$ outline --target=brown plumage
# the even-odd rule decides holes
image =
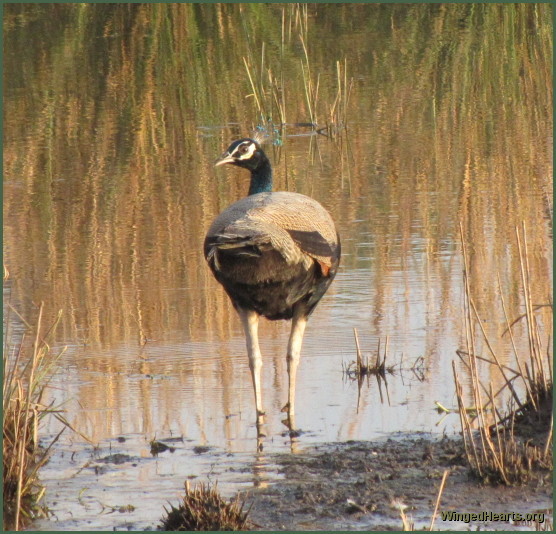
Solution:
[[[259,315],[271,320],[292,319],[292,330],[288,347],[287,360],[290,383],[287,408],[289,424],[293,431],[295,377],[306,320],[333,281],[340,259],[340,239],[331,216],[317,201],[301,194],[289,192],[272,192],[272,173],[270,163],[258,143],[250,138],[233,142],[215,165],[232,164],[251,170],[251,183],[248,196],[231,205],[215,219],[207,233],[204,246],[205,257],[215,277],[223,286],[240,316],[245,330],[250,365],[254,386],[258,416],[257,420],[259,433],[263,415],[260,391],[260,377],[261,357],[258,345],[257,327]]]

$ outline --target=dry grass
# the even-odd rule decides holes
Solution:
[[[371,376],[375,377],[380,395],[381,403],[385,402],[383,391],[383,385],[388,405],[390,402],[388,390],[387,374],[394,374],[394,366],[386,365],[386,361],[388,354],[388,338],[387,336],[383,351],[381,351],[381,340],[378,341],[378,346],[374,363],[370,361],[369,356],[365,357],[361,350],[358,337],[357,329],[353,328],[356,348],[356,361],[353,361],[346,365],[342,362],[343,372],[344,376],[353,381],[357,380],[358,388],[357,414],[359,411],[362,387],[366,379],[368,385]]]
[[[402,531],[414,531],[415,529],[415,524],[412,518],[407,516],[405,513],[404,509],[401,505],[399,508],[400,512],[400,516],[402,520]]]
[[[365,357],[361,350],[358,337],[357,329],[353,328],[356,348],[356,360],[351,362],[343,368],[344,374],[350,378],[355,379],[360,379],[367,376],[374,375],[385,379],[387,374],[392,374],[394,371],[394,366],[386,365],[386,361],[388,354],[388,350],[389,340],[387,335],[384,348],[381,352],[381,343],[379,339],[375,360],[374,363],[370,361],[369,356]]]
[[[249,510],[244,511],[244,502],[240,501],[239,497],[228,502],[223,499],[217,490],[216,486],[212,487],[200,484],[191,489],[187,481],[185,487],[185,496],[177,507],[170,505],[170,510],[165,509],[167,515],[162,521],[161,530],[166,531],[230,531],[249,530],[251,525],[248,520]]]
[[[438,492],[434,510],[431,518],[431,522],[428,530],[433,531],[434,524],[437,516],[440,505],[442,495],[448,475],[449,475],[449,470],[445,470],[442,477]],[[395,503],[396,507],[399,508],[401,520],[402,520],[402,531],[415,531],[415,524],[412,518],[406,515],[405,512],[404,505],[398,502],[399,503]]]
[[[467,350],[457,352],[467,369],[471,384],[471,394],[476,411],[472,413],[465,405],[463,387],[454,363],[453,370],[461,424],[467,457],[473,473],[484,482],[512,485],[525,483],[541,474],[551,473],[553,465],[552,444],[552,392],[553,380],[550,341],[544,349],[540,337],[540,330],[536,315],[537,306],[532,304],[527,242],[525,228],[516,231],[521,271],[522,293],[526,312],[519,318],[526,321],[528,354],[519,354],[517,348],[518,344],[513,331],[516,321],[510,321],[499,284],[507,328],[515,355],[515,369],[501,363],[501,359],[495,351],[471,297],[468,260],[462,236],[464,263],[466,339]],[[495,393],[492,381],[486,384],[480,379],[479,366],[485,362],[497,369],[504,385]],[[500,414],[497,398],[503,393],[509,395],[508,414]],[[479,338],[490,352],[488,357],[478,355],[476,347]],[[525,402],[519,395],[519,386],[525,391]]]
[[[390,404],[387,375],[394,375],[398,374],[403,377],[406,372],[409,372],[412,377],[422,383],[426,378],[426,374],[425,361],[423,357],[418,357],[408,366],[403,367],[404,361],[403,353],[400,361],[393,364],[386,362],[392,359],[389,355],[389,338],[387,335],[383,344],[379,338],[374,359],[371,355],[363,353],[360,346],[357,329],[353,328],[356,353],[356,359],[348,363],[342,362],[342,372],[344,377],[351,381],[357,381],[358,391],[357,412],[359,411],[362,388],[365,382],[370,386],[371,376],[376,380],[380,397],[381,403],[387,402]]]
[[[553,525],[552,521],[547,518],[545,518],[544,522],[540,523],[537,519],[532,524],[526,525],[534,527],[535,532],[536,531],[553,531]]]
[[[58,321],[51,328],[44,330],[42,324],[43,307],[41,305],[35,327],[31,329],[27,323],[23,321],[34,333],[32,343],[27,342],[25,335],[17,344],[13,344],[10,317],[10,313],[14,310],[9,305],[4,324],[3,384],[3,480],[4,502],[4,528],[18,530],[34,517],[45,514],[39,504],[45,490],[38,481],[38,470],[46,463],[50,449],[68,425],[61,415],[51,406],[44,406],[42,399],[57,360],[62,353],[53,353],[47,342]],[[64,423],[64,427],[46,449],[39,445],[39,424],[47,414],[52,414]]]
[[[348,69],[346,57],[343,62],[339,61],[336,62],[337,88],[336,96],[333,102],[328,107],[328,111],[326,127],[318,129],[318,133],[322,134],[326,133],[327,137],[334,138],[347,128],[347,120],[349,100],[353,86],[353,78],[348,79],[347,71]]]

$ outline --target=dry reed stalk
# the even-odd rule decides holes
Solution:
[[[465,327],[467,348],[468,354],[476,355],[474,323],[471,312],[471,307],[470,302],[471,294],[469,278],[469,263],[466,250],[462,224],[460,222],[460,234],[462,245],[462,252],[464,264],[464,315],[466,323]],[[482,428],[486,426],[484,419],[482,407],[483,405],[480,388],[476,387],[480,382],[478,375],[476,360],[472,357],[469,360],[471,380],[473,385],[472,390],[474,403],[478,410],[479,424]],[[485,451],[484,437],[481,435],[482,444],[481,451]]]
[[[65,419],[50,406],[46,406],[41,402],[44,392],[53,373],[54,365],[63,352],[53,354],[46,340],[52,332],[60,317],[46,333],[42,333],[43,304],[40,305],[31,355],[26,357],[25,335],[17,346],[12,346],[10,324],[12,319],[8,316],[4,327],[3,422],[3,464],[4,520],[13,530],[19,530],[32,515],[42,513],[39,503],[45,491],[38,481],[38,471],[46,463],[51,448],[68,425],[66,424],[46,449],[39,447],[39,423],[48,414],[52,414],[64,424]],[[8,304],[8,310],[17,312]]]
[[[378,341],[377,351],[374,364],[370,365],[369,357],[364,357],[360,347],[357,329],[353,328],[356,351],[356,360],[347,365],[342,364],[345,373],[351,378],[362,378],[366,376],[373,375],[379,376],[385,378],[388,373],[394,373],[395,366],[387,366],[386,362],[388,354],[389,338],[387,335],[386,337],[384,349],[381,356],[381,340]]]
[[[336,69],[337,89],[336,96],[331,106],[329,105],[327,130],[330,137],[335,137],[335,133],[339,130],[344,130],[347,126],[347,115],[348,103],[354,79],[350,79],[348,87],[347,68],[347,58],[344,58],[344,62],[336,61]]]
[[[431,525],[430,523],[429,531],[433,530],[434,523],[437,515],[440,503],[441,498],[447,477],[449,473],[449,470],[445,470],[442,478],[438,493],[434,511],[431,520]]]
[[[532,477],[534,469],[552,470],[552,411],[552,381],[551,358],[546,372],[539,327],[536,318],[531,295],[531,285],[526,234],[524,225],[521,234],[516,227],[523,295],[526,309],[525,317],[527,326],[528,346],[527,356],[522,366],[512,328],[515,323],[510,323],[504,299],[502,303],[507,330],[510,334],[511,345],[517,362],[517,371],[501,363],[485,330],[471,296],[468,259],[462,230],[460,226],[464,264],[464,286],[465,290],[464,309],[467,352],[457,351],[458,355],[470,371],[471,393],[476,406],[478,429],[474,429],[463,399],[463,390],[453,361],[453,372],[465,450],[472,470],[484,481],[499,482],[507,485],[524,483]],[[516,437],[516,425],[531,418],[537,423],[547,424],[546,441],[542,447]],[[483,384],[479,378],[478,361],[486,361],[498,370],[504,382],[503,387],[495,393],[491,382]],[[499,414],[495,401],[503,390],[509,391],[509,398],[517,407],[504,417]],[[477,355],[474,340],[478,332],[492,358],[485,358]],[[514,382],[518,379],[523,381],[527,398],[526,403],[519,398]],[[486,410],[490,405],[493,422],[487,425]],[[498,286],[502,295],[500,280],[498,276]],[[473,327],[478,324],[478,331]],[[462,357],[467,355],[467,361]]]
[[[312,81],[309,58],[307,48],[305,44],[305,41],[300,34],[300,38],[305,56],[305,65],[302,58],[300,63],[301,65],[302,74],[306,99],[311,123],[316,126],[318,123],[317,110],[318,96],[320,80],[320,73],[317,77],[316,84]]]
[[[326,126],[321,127],[318,123],[320,74],[316,74],[316,80],[312,73],[308,42],[308,7],[302,5],[288,10],[289,23],[286,22],[286,9],[282,8],[281,37],[278,68],[274,69],[268,64],[265,42],[261,44],[260,61],[255,60],[255,53],[249,48],[243,60],[251,91],[247,96],[253,97],[255,107],[260,117],[262,127],[274,126],[273,111],[279,116],[280,127],[286,126],[286,79],[284,70],[286,41],[290,42],[293,20],[297,37],[302,46],[303,54],[300,60],[301,77],[310,123],[296,123],[305,126],[310,125],[315,133],[335,138],[337,132],[346,128],[348,103],[354,79],[347,79],[347,59],[335,63],[337,88],[334,100],[328,107],[328,118]],[[278,77],[274,72],[280,72]]]
[[[255,100],[258,111],[262,116],[264,114],[263,109],[259,95],[259,91],[255,85],[253,77],[251,74],[251,70],[246,58],[243,57],[245,67],[250,83],[252,91],[252,94],[247,96],[253,96]]]
[[[36,411],[32,405],[32,401],[34,377],[36,369],[39,347],[39,339],[41,322],[43,310],[43,305],[41,304],[39,311],[35,341],[33,347],[33,354],[28,382],[26,406],[24,410],[24,417],[22,437],[21,441],[16,442],[16,447],[19,466],[17,478],[16,503],[15,530],[19,530],[19,516],[20,516],[23,480],[24,469],[28,463],[24,457],[27,453],[27,437],[29,430],[29,419],[30,413],[34,414],[32,426],[33,434],[32,442],[36,448],[37,442],[34,440],[37,434],[36,427],[37,422]]]
[[[407,517],[405,513],[401,507],[400,509],[400,514],[402,521],[402,526],[403,524],[402,530],[405,531],[414,531],[415,529],[415,525],[413,520]]]
[[[360,348],[358,337],[357,330],[356,328],[353,328],[356,347],[357,365],[357,374],[360,375],[362,374],[362,370],[364,366],[363,367],[362,354]]]
[[[408,517],[405,513],[405,509],[407,506],[400,501],[396,500],[391,502],[391,505],[399,510],[402,521],[402,531],[415,531],[415,526],[414,522],[410,516]]]

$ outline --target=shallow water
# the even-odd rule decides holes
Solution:
[[[524,312],[515,228],[526,225],[533,303],[548,303],[552,290],[552,147],[550,6],[352,6],[210,5],[127,5],[5,6],[4,261],[10,275],[3,295],[31,324],[42,300],[47,324],[63,309],[52,350],[67,346],[49,394],[71,424],[96,446],[67,430],[53,448],[53,459],[41,472],[52,517],[37,524],[40,529],[154,528],[166,502],[178,498],[185,479],[217,481],[225,495],[280,478],[271,455],[329,441],[369,440],[399,432],[457,433],[459,416],[437,414],[435,400],[452,409],[456,404],[452,373],[456,349],[465,348],[461,233],[466,240],[472,296],[494,349],[505,364],[515,363],[501,304],[498,282],[511,320]],[[289,324],[264,322],[260,333],[263,356],[263,393],[267,432],[262,452],[257,452],[253,394],[240,322],[202,259],[202,240],[212,218],[247,191],[247,177],[240,170],[213,168],[213,162],[233,138],[250,134],[257,124],[270,135],[266,148],[275,168],[275,188],[313,195],[332,213],[342,237],[343,257],[337,278],[309,321],[298,374],[295,421],[302,434],[292,442],[280,420],[288,392],[285,353]],[[353,82],[345,116],[348,127],[331,140],[295,123],[311,121],[300,65],[305,59],[301,39],[307,45],[313,83],[320,72],[316,122],[325,125],[337,88],[337,61],[347,61],[347,78]],[[258,72],[264,41],[265,72],[282,73],[287,128],[280,128],[275,102],[269,97],[262,121],[242,59]],[[374,361],[379,344],[393,370],[383,384],[372,377],[360,387],[342,372],[355,358],[354,328],[364,353]],[[151,457],[149,442],[179,437],[174,451]],[[553,332],[551,314],[543,307],[538,313],[543,341]],[[514,332],[519,355],[527,353],[526,327],[521,321]],[[502,378],[486,364],[481,374],[500,386]],[[51,419],[43,429],[46,441],[60,426]],[[324,51],[318,40],[332,32],[336,37]],[[133,505],[134,511],[111,511],[114,506]],[[11,330],[16,335],[24,329],[15,319]]]

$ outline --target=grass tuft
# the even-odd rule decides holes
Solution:
[[[388,354],[388,348],[389,340],[387,335],[384,350],[381,356],[381,344],[379,339],[375,361],[371,362],[368,355],[365,359],[360,348],[357,329],[353,328],[356,348],[356,360],[349,363],[343,370],[344,374],[353,379],[361,379],[367,376],[373,375],[378,376],[385,380],[387,374],[394,374],[394,366],[390,365],[386,366],[386,361]]]
[[[38,480],[38,471],[47,462],[50,449],[68,425],[64,427],[46,449],[39,444],[39,425],[43,418],[49,414],[53,414],[61,421],[67,423],[51,406],[45,406],[42,401],[44,393],[58,359],[63,352],[53,353],[47,341],[60,318],[60,314],[52,327],[43,332],[42,322],[43,308],[42,303],[39,311],[32,343],[27,342],[25,335],[17,344],[13,342],[10,312],[15,310],[9,305],[4,324],[3,381],[3,458],[4,528],[18,531],[36,517],[44,516],[45,510],[39,505],[45,491]]]
[[[244,504],[238,497],[228,502],[224,500],[217,490],[216,486],[212,487],[200,484],[191,489],[187,480],[185,486],[185,495],[178,507],[170,505],[170,509],[165,509],[167,515],[162,520],[161,530],[166,531],[230,531],[249,530],[251,525],[248,519],[249,510],[244,511]]]

